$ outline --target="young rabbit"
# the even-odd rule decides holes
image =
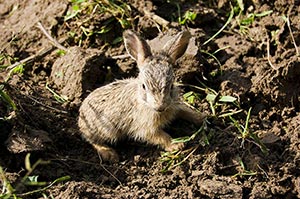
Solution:
[[[180,150],[184,147],[184,143],[171,143],[171,136],[162,129],[168,124],[177,116],[195,123],[200,124],[203,118],[201,114],[193,111],[179,101],[177,89],[173,84],[174,80],[173,66],[176,60],[184,54],[188,45],[191,36],[189,32],[183,31],[178,34],[164,46],[161,52],[157,53],[152,53],[150,47],[145,40],[140,37],[134,32],[130,30],[126,30],[123,35],[126,49],[130,56],[136,61],[139,72],[138,77],[121,80],[118,80],[95,90],[84,100],[80,108],[78,124],[84,138],[91,143],[101,156],[104,161],[109,161],[114,162],[118,161],[118,156],[114,149],[109,147],[104,143],[114,143],[126,136],[130,137],[136,140],[143,141],[151,144],[158,145],[166,151]]]

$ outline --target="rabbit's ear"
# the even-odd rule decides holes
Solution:
[[[174,62],[184,54],[187,48],[189,43],[189,39],[191,38],[191,34],[187,31],[183,31],[179,33],[173,38],[174,39],[169,40],[163,48],[163,51],[169,55],[173,62]]]
[[[124,30],[123,36],[126,50],[133,59],[136,60],[138,65],[142,64],[147,57],[150,56],[151,56],[151,49],[150,47],[144,39],[137,35],[138,34],[131,30],[126,30],[125,32]]]

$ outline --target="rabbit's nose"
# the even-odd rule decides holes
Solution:
[[[154,109],[158,112],[163,112],[165,109],[166,108],[162,106]]]
[[[165,111],[167,107],[166,104],[159,104],[161,105],[157,105],[155,108],[154,106],[155,111],[160,112],[161,112]]]

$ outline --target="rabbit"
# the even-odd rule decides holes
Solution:
[[[174,78],[173,66],[178,58],[180,58],[186,51],[191,36],[188,31],[183,31],[179,33],[164,46],[161,52],[153,53],[146,41],[135,32],[131,30],[125,30],[123,34],[125,47],[129,55],[136,61],[139,72],[137,78],[130,78],[116,81],[96,89],[87,96],[83,101],[79,111],[78,125],[83,137],[97,150],[103,161],[116,162],[120,160],[115,150],[105,144],[109,143],[112,144],[125,137],[129,137],[135,140],[140,141],[159,146],[166,151],[171,151],[180,150],[184,147],[184,143],[172,143],[172,137],[163,130],[176,116],[200,125],[203,120],[203,116],[199,113],[191,109],[179,100],[178,89],[174,84]]]

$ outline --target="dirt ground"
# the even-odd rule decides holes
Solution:
[[[0,84],[4,86],[3,90],[10,96],[17,106],[17,110],[12,110],[4,100],[0,100],[0,164],[8,181],[16,189],[14,193],[21,198],[249,198],[300,198],[300,110],[300,62],[299,57],[300,33],[300,2],[279,0],[275,1],[245,1],[244,9],[239,15],[236,1],[197,1],[189,0],[173,1],[127,0],[124,5],[119,1],[98,1],[100,6],[108,2],[113,2],[125,10],[125,14],[110,12],[100,12],[93,1],[82,1],[87,4],[75,3],[81,1],[14,0],[0,2],[0,65],[5,67],[0,68]],[[102,163],[92,146],[82,139],[77,127],[78,109],[82,101],[93,89],[118,79],[135,76],[137,72],[135,62],[128,57],[121,39],[123,28],[134,29],[156,45],[154,40],[163,35],[173,35],[182,29],[188,29],[192,34],[191,46],[186,55],[180,59],[176,68],[176,81],[182,84],[195,86],[182,86],[182,93],[193,91],[198,94],[193,106],[208,115],[204,131],[193,140],[187,143],[182,157],[173,160],[173,165],[163,173],[169,162],[163,160],[160,150],[156,147],[129,140],[119,143],[115,147],[120,156],[120,162],[112,164]],[[71,178],[52,184],[47,189],[29,193],[47,185],[30,186],[22,180],[26,173],[24,161],[29,152],[31,165],[40,159],[48,162],[37,166],[29,175],[38,177],[38,181],[50,183],[64,176]],[[204,85],[218,92],[220,96],[232,96],[237,98],[237,105],[222,103],[216,109],[218,115],[214,115],[206,97],[208,89],[200,90],[195,87],[205,88]],[[236,121],[245,126],[247,111],[252,108],[249,123],[250,136],[242,138],[240,133],[229,117],[220,117],[221,113],[243,110],[232,116]],[[174,137],[183,136],[195,132],[197,128],[187,121],[177,121],[166,130],[174,133]],[[32,58],[25,62],[23,74],[13,74],[7,79],[13,64],[28,57]],[[188,11],[197,14],[196,18],[179,25],[177,18]],[[64,53],[42,32],[38,21],[53,38],[68,50]],[[207,43],[204,43],[221,29],[230,17],[231,7],[235,8],[234,16],[220,34]],[[75,12],[77,4],[81,10],[74,16],[69,14]],[[244,19],[250,14],[252,21],[247,24]],[[1,187],[5,187],[3,171],[1,177]],[[58,100],[52,92],[61,96]],[[182,163],[176,166],[182,159]]]

